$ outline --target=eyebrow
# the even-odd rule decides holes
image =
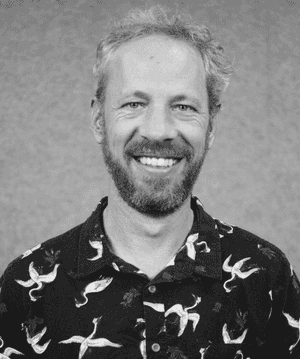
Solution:
[[[190,100],[192,101],[201,108],[202,106],[201,102],[200,101],[197,97],[192,96],[188,96],[184,94],[179,94],[172,97],[171,102],[177,102],[186,100]],[[137,97],[142,99],[146,101],[149,101],[150,97],[145,93],[142,91],[136,91],[131,94],[125,95],[124,98],[133,97]]]

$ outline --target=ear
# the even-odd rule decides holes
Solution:
[[[210,117],[210,132],[208,134],[208,140],[207,138],[208,144],[208,149],[210,149],[213,143],[217,130],[217,126],[218,114],[215,114]]]
[[[91,102],[91,109],[92,107],[91,116],[91,127],[93,131],[95,138],[98,143],[101,143],[103,139],[103,120],[104,122],[103,114],[104,112],[97,98],[93,98]]]

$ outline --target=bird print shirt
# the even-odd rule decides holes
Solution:
[[[194,213],[194,223],[182,245],[168,264],[151,280],[138,268],[116,256],[111,249],[111,245],[103,227],[103,211],[107,205],[108,197],[103,198],[95,210],[85,222],[59,236],[46,241],[25,252],[8,266],[1,278],[0,307],[0,359],[15,358],[58,359],[62,358],[83,359],[109,358],[132,359],[217,359],[300,358],[300,288],[298,279],[286,257],[277,247],[251,233],[213,218],[205,212],[199,200],[192,195],[191,206]]]

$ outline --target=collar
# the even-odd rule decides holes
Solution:
[[[215,220],[204,211],[203,206],[200,201],[196,196],[191,196],[191,207],[194,213],[194,222],[185,242],[175,257],[177,257],[180,252],[185,251],[189,258],[189,260],[193,262],[192,271],[198,274],[217,279],[221,279],[222,273],[221,250],[220,237]],[[108,203],[108,197],[104,197],[89,218],[83,223],[80,234],[77,262],[77,269],[73,272],[73,276],[77,278],[86,276],[99,270],[106,265],[115,266],[114,260],[117,258],[110,250],[109,241],[105,234],[103,222],[103,212]]]

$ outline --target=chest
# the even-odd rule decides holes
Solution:
[[[248,356],[255,346],[260,334],[253,319],[256,315],[253,308],[247,304],[241,290],[234,293],[226,293],[221,282],[204,279],[187,278],[183,280],[170,280],[170,278],[147,284],[147,280],[136,276],[120,276],[112,279],[108,277],[74,284],[66,283],[65,290],[58,286],[47,287],[43,293],[43,299],[32,306],[30,316],[41,320],[31,325],[29,332],[33,336],[43,333],[36,342],[38,346],[49,342],[46,359],[55,353],[60,353],[58,357],[71,356],[75,358],[81,353],[83,358],[147,358],[234,358],[239,351]],[[266,325],[270,309],[268,296],[261,297],[260,314],[260,329]],[[48,331],[42,331],[46,327]]]

